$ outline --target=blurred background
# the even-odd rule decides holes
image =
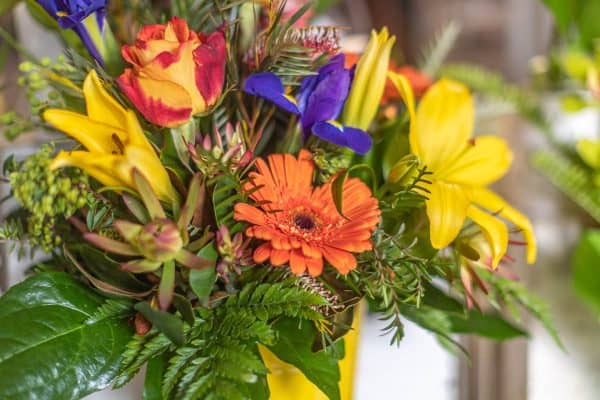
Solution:
[[[389,338],[380,337],[381,322],[367,316],[362,329],[356,396],[357,400],[427,399],[438,400],[530,400],[563,399],[591,400],[600,398],[600,326],[595,316],[572,293],[570,279],[570,259],[573,247],[583,227],[589,224],[587,217],[527,165],[530,151],[546,146],[543,135],[516,116],[480,117],[477,130],[504,136],[511,144],[516,157],[511,173],[495,188],[532,218],[538,238],[540,255],[536,266],[515,265],[515,270],[534,292],[547,301],[566,350],[561,350],[541,327],[528,322],[532,339],[497,343],[481,339],[461,338],[470,353],[470,359],[449,353],[440,346],[434,337],[407,323],[405,337],[398,348],[388,346]],[[537,0],[340,0],[319,22],[351,26],[353,35],[346,38],[346,44],[354,50],[360,50],[371,28],[387,25],[396,36],[402,53],[396,56],[411,64],[420,58],[420,53],[449,21],[456,21],[462,28],[448,60],[479,64],[500,73],[513,82],[528,85],[531,58],[548,51],[553,33],[552,20]],[[20,38],[30,52],[38,56],[55,57],[61,50],[57,41],[35,25],[22,6],[0,20],[0,25]],[[561,112],[556,94],[548,93],[543,100],[543,106],[556,130],[571,134],[593,132],[599,127],[598,110],[566,115]],[[24,95],[16,84],[19,58],[2,42],[0,57],[4,66],[0,73],[0,112],[12,109],[24,110]],[[4,251],[0,279],[0,288],[5,288],[20,279],[23,267]],[[0,138],[0,152],[27,152],[45,139],[42,135],[31,135],[9,143]],[[90,399],[136,399],[135,385],[117,394],[95,394]]]

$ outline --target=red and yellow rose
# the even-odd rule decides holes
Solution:
[[[191,31],[186,22],[174,16],[171,21],[164,25],[143,26],[137,37],[135,45],[125,45],[122,49],[123,58],[132,65],[118,79],[119,86],[126,95],[147,120],[160,126],[175,127],[186,123],[192,116],[209,110],[218,100],[223,90],[226,58],[226,43],[224,33],[221,29],[207,35]]]

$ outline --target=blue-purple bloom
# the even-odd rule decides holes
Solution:
[[[105,64],[100,49],[105,20],[106,8],[108,0],[36,0],[55,21],[56,19],[61,29],[71,29],[78,34],[83,43],[94,59],[101,64]]]
[[[353,69],[347,69],[344,65],[344,55],[340,54],[332,58],[328,64],[320,68],[317,75],[307,77],[302,81],[296,99],[284,93],[285,89],[279,77],[272,73],[268,72],[253,74],[245,82],[244,91],[270,101],[286,111],[300,116],[300,121],[302,128],[304,139],[308,138],[311,134],[337,145],[347,147],[360,154],[365,154],[371,148],[372,140],[368,133],[360,129],[341,125],[336,121],[342,110],[349,93],[353,78]]]

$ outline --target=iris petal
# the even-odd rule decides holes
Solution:
[[[319,122],[315,124],[312,129],[312,133],[318,137],[331,143],[341,146],[349,148],[360,154],[365,154],[371,148],[372,140],[370,136],[365,132],[359,129],[350,127],[345,127],[334,121]]]
[[[284,110],[294,114],[300,114],[298,107],[295,101],[288,96],[285,95],[285,89],[280,79],[275,74],[268,72],[258,73],[249,76],[244,85],[244,92],[260,97],[272,102]]]
[[[363,155],[367,153],[370,149],[372,145],[372,139],[370,135],[366,132],[360,129],[351,127],[344,127],[344,134],[346,137],[348,142],[347,147],[353,150],[357,153]]]
[[[335,119],[340,113],[348,95],[350,84],[350,75],[349,70],[345,70],[342,65],[342,69],[330,72],[319,80],[307,101],[306,107],[302,114],[302,124],[305,135],[309,135],[313,125],[319,122]]]

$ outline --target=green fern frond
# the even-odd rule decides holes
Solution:
[[[91,324],[96,322],[102,320],[110,318],[117,318],[126,316],[132,313],[132,303],[128,301],[121,300],[107,299],[102,306],[99,307],[94,314],[89,317],[86,323]]]
[[[550,137],[550,125],[543,112],[540,107],[538,99],[531,93],[524,90],[518,86],[506,82],[500,75],[496,73],[481,67],[467,64],[452,64],[441,67],[440,75],[461,82],[469,87],[474,91],[495,100],[511,104],[520,115],[539,128]]]
[[[271,323],[283,316],[316,321],[320,321],[324,319],[317,309],[328,302],[320,295],[297,286],[293,278],[281,282],[262,284],[247,284],[236,294],[214,304],[214,309],[202,309],[202,322],[196,324],[188,334],[188,341],[185,346],[176,350],[171,357],[163,379],[163,398],[168,399],[189,399],[204,398],[229,399],[235,398],[248,399],[249,386],[259,379],[263,379],[267,371],[256,350],[257,344],[271,345],[275,343],[277,337]],[[141,358],[137,357],[128,369],[133,370]]]
[[[134,377],[143,365],[153,358],[162,354],[174,346],[172,341],[163,334],[153,329],[144,336],[135,335],[133,339],[129,342],[123,356],[120,373],[115,380],[114,386],[118,388],[122,387]]]
[[[600,190],[593,183],[593,179],[589,171],[557,152],[536,152],[532,158],[532,164],[573,201],[593,217],[596,221],[600,222]]]
[[[434,40],[425,50],[422,54],[422,60],[419,64],[419,69],[431,77],[437,76],[444,62],[453,48],[460,34],[461,30],[460,24],[455,21],[451,21],[435,36]]]
[[[495,296],[496,303],[499,300],[503,302],[508,310],[512,310],[513,317],[518,321],[521,320],[517,305],[521,306],[542,323],[545,328],[552,337],[558,346],[564,349],[563,344],[554,325],[548,305],[543,301],[535,296],[520,282],[512,280],[483,269],[477,272],[486,282],[491,285],[489,296],[492,300]]]

